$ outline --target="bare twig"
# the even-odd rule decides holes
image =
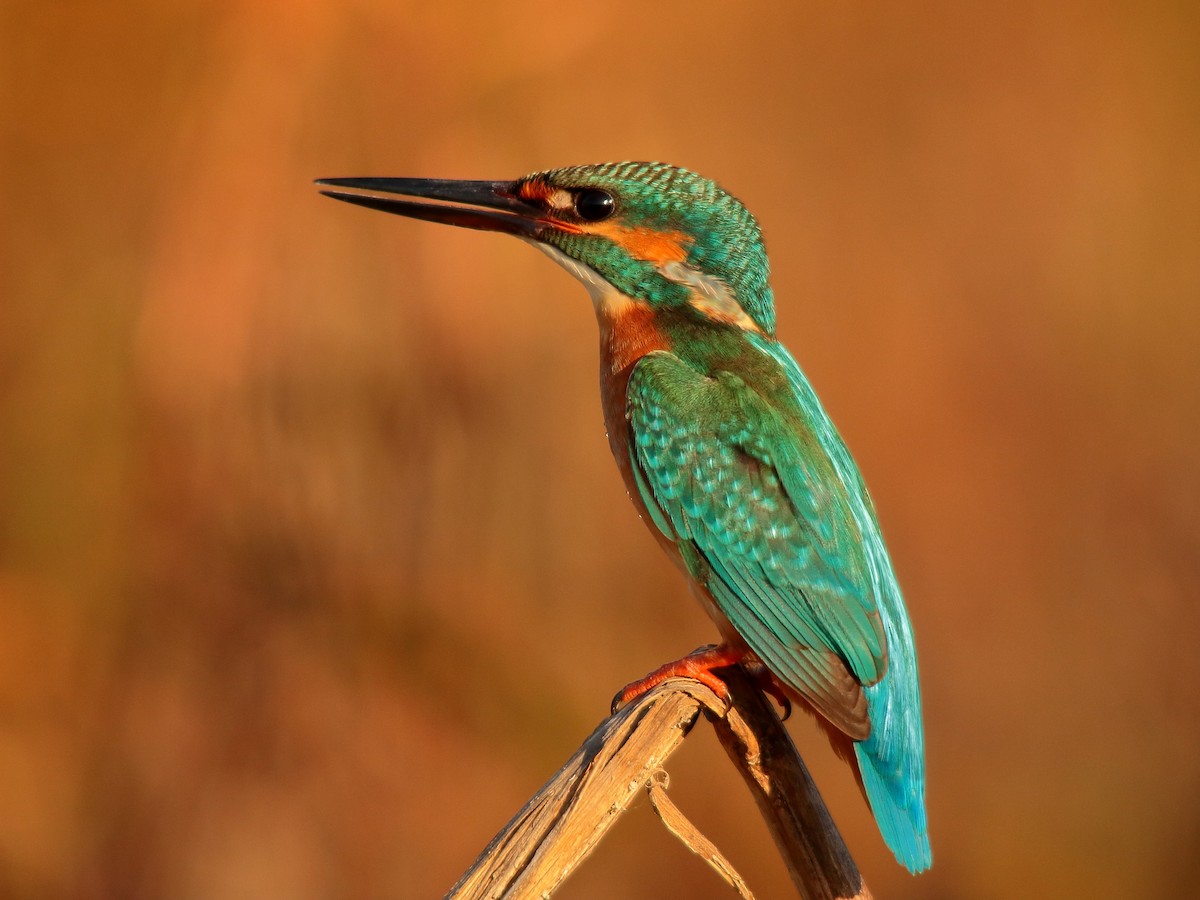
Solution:
[[[769,702],[738,669],[728,670],[732,704],[728,709],[706,686],[689,679],[670,679],[604,720],[573,756],[489,844],[447,896],[453,900],[493,900],[550,896],[585,858],[642,789],[652,789],[666,760],[682,741],[702,711],[708,716],[728,754],[752,791],[802,896],[811,900],[862,899],[871,897],[792,743]],[[670,804],[675,824],[685,823],[686,842],[745,896],[750,892],[730,864]]]
[[[706,861],[738,894],[744,900],[755,900],[754,896],[746,883],[716,846],[679,810],[667,793],[669,778],[665,770],[658,770],[647,785],[647,793],[655,812],[668,830],[673,834],[694,854]]]

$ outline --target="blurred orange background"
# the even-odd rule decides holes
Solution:
[[[368,175],[506,178],[559,164],[663,158],[717,178],[759,215],[769,239],[782,335],[807,370],[871,484],[917,627],[926,710],[934,869],[914,880],[892,862],[850,777],[808,720],[790,726],[877,897],[1186,896],[1200,877],[1200,311],[1200,6],[1179,3],[845,4],[334,2],[8,2],[0,13],[0,895],[20,898],[437,897],[601,719],[616,688],[715,634],[628,504],[603,436],[596,386],[595,324],[582,288],[519,242],[370,213],[318,197],[311,178]],[[785,873],[749,798],[707,729],[699,728],[670,767],[675,798],[765,898],[791,895]],[[731,897],[728,890],[639,805],[558,895],[564,898]]]

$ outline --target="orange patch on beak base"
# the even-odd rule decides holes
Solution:
[[[560,212],[572,208],[574,199],[571,193],[565,189],[554,187],[539,178],[522,183],[517,192],[519,198],[535,205],[542,205],[551,210]],[[566,223],[559,221],[554,223],[564,230],[572,230]]]
[[[553,189],[543,180],[539,178],[531,178],[531,179],[520,182],[517,192],[518,198],[527,202],[535,204],[548,198]]]

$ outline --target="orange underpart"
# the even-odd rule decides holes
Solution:
[[[728,702],[730,693],[724,682],[711,670],[729,667],[738,663],[745,656],[746,650],[723,645],[700,650],[662,666],[641,679],[626,686],[620,693],[614,706],[621,706],[640,696],[671,677],[682,677],[694,679],[709,687],[722,700]]]

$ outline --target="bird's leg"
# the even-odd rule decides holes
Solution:
[[[730,699],[729,691],[725,683],[711,670],[735,666],[746,654],[746,649],[722,644],[702,647],[682,658],[663,665],[646,676],[627,685],[613,698],[613,712],[668,679],[674,677],[690,678],[700,682],[711,689],[723,702],[728,703]]]

